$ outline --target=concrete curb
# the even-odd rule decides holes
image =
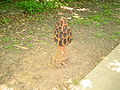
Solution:
[[[89,73],[85,78],[81,80],[79,86],[73,88],[72,90],[120,90],[120,45],[118,45],[104,60]]]

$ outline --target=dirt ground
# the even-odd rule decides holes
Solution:
[[[112,23],[99,27],[95,27],[94,25],[90,26],[78,25],[79,24],[70,25],[71,30],[72,28],[73,36],[73,40],[71,44],[67,46],[69,53],[70,58],[68,63],[63,67],[60,68],[52,66],[50,61],[53,53],[55,51],[56,47],[57,46],[53,40],[53,32],[55,25],[57,21],[61,16],[65,16],[66,18],[70,18],[75,14],[73,13],[78,13],[79,15],[83,15],[89,12],[78,12],[62,10],[57,11],[57,10],[54,12],[48,12],[46,13],[29,16],[21,14],[13,14],[7,15],[9,14],[3,15],[10,18],[11,18],[11,22],[7,24],[1,24],[0,27],[1,32],[0,33],[0,37],[13,37],[16,39],[11,39],[7,41],[1,40],[0,45],[0,82],[1,88],[9,88],[9,90],[53,90],[51,89],[55,87],[59,90],[66,90],[61,87],[65,87],[64,82],[70,80],[68,79],[76,80],[80,80],[90,72],[93,68],[100,63],[102,59],[106,57],[120,42],[120,38],[112,39],[108,37],[114,35],[114,31],[120,31],[120,26],[116,24]],[[98,37],[95,35],[98,33],[103,33],[107,36]],[[1,17],[3,16],[2,14]]]

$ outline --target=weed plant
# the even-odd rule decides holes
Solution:
[[[18,0],[18,1],[14,3],[13,0],[8,0],[0,2],[0,10],[6,10],[12,8],[12,7],[15,8],[22,10],[25,12],[27,12],[31,14],[34,14],[38,12],[43,12],[49,10],[55,9],[55,8],[59,7],[60,2],[56,1],[49,1],[45,0],[42,2],[37,1],[33,0]]]
[[[17,2],[16,5],[16,7],[23,10],[32,14],[39,12],[43,12],[47,10],[51,10],[57,8],[58,6],[55,2],[49,1],[44,2],[32,1],[20,1],[22,2]]]

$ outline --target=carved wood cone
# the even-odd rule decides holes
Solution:
[[[68,61],[69,56],[68,51],[66,46],[71,43],[72,38],[72,34],[71,30],[68,26],[68,23],[66,22],[68,22],[66,18],[64,17],[63,17],[57,22],[54,32],[54,40],[58,45],[54,54],[52,57],[52,61],[55,63],[64,64]]]

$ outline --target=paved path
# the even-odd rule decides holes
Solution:
[[[80,85],[76,87],[75,87],[71,90],[120,90],[120,45],[118,45],[104,60],[89,73],[84,79],[80,81]]]

